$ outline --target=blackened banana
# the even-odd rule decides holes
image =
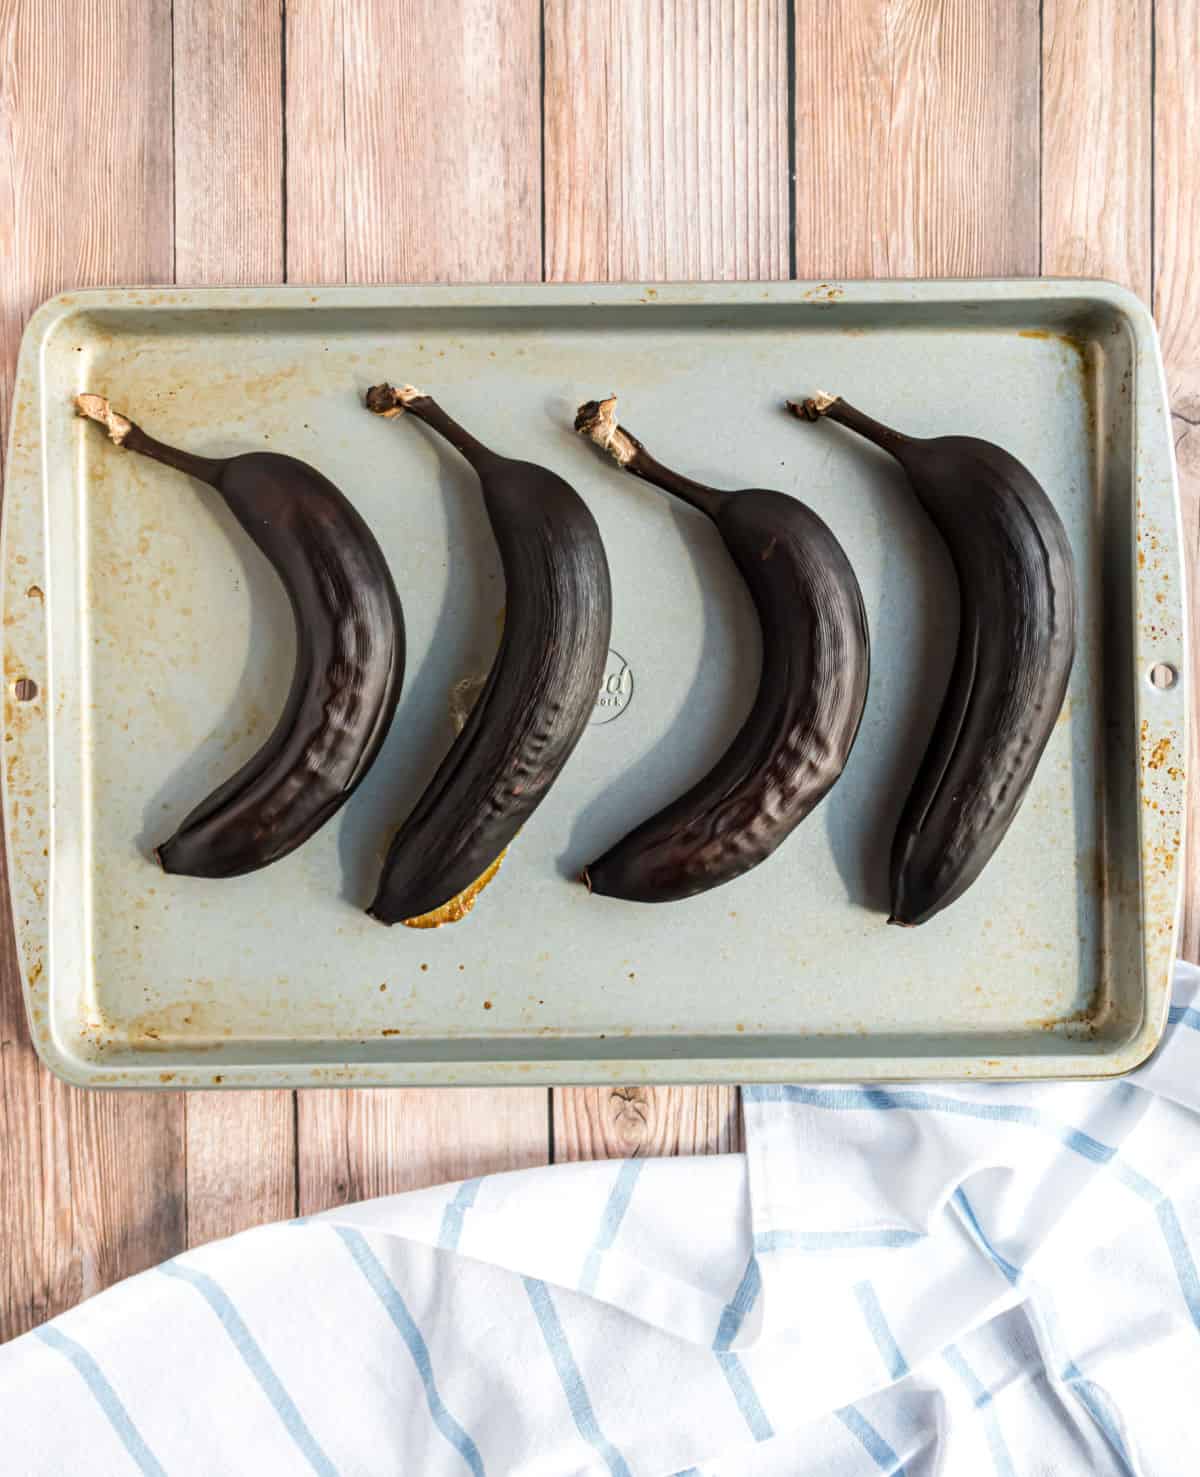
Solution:
[[[890,453],[902,465],[917,496],[949,549],[959,585],[960,621],[956,662],[932,736],[896,831],[891,862],[892,923],[921,924],[958,898],[975,880],[998,847],[1021,804],[1062,707],[1075,652],[1077,611],[1074,565],[1067,533],[1049,498],[1027,468],[1000,446],[971,437],[912,438],[879,423],[837,398],[821,395],[788,407],[801,418],[835,420]]]
[[[758,692],[748,718],[716,766],[673,804],[648,819],[587,868],[582,876],[593,892],[640,902],[665,902],[686,898],[735,879],[766,859],[816,806],[840,776],[858,732],[869,682],[869,638],[859,584],[843,549],[826,524],[798,499],[773,490],[716,491],[675,473],[658,462],[635,437],[616,423],[614,398],[581,406],[574,426],[610,453],[623,469],[667,491],[712,518],[754,600],[762,630],[763,658]]]
[[[506,612],[501,644],[483,690],[432,781],[392,841],[370,914],[384,922],[429,928],[460,919],[495,872],[507,846],[550,789],[589,722],[604,673],[611,622],[611,589],[607,562],[595,519],[569,484],[545,468],[495,454],[453,421],[432,398],[413,388],[380,385],[367,392],[367,407],[382,416],[412,413],[456,448],[476,471],[501,558],[506,584]]]
[[[385,559],[369,527],[337,488],[308,464],[277,453],[252,452],[221,460],[197,456],[157,441],[117,412],[99,395],[76,396],[77,412],[105,425],[112,441],[212,485],[276,570],[288,595],[295,621],[297,644],[295,671],[285,706],[272,734],[247,763],[191,812],[156,854],[165,872],[213,878],[243,875],[284,857],[310,837],[343,805],[375,760],[392,718],[403,680],[405,649],[403,614]]]

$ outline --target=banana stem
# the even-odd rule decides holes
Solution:
[[[226,460],[206,458],[176,448],[151,437],[122,414],[114,410],[107,398],[86,392],[75,397],[75,406],[78,414],[105,426],[112,441],[117,445],[179,470],[211,485],[216,486],[226,465]]]
[[[886,451],[894,453],[901,447],[911,444],[913,439],[871,418],[839,397],[819,392],[805,401],[787,401],[787,409],[798,418],[813,421],[824,418],[834,421],[852,430]]]
[[[106,398],[95,394],[85,393],[76,396],[74,402],[77,414],[82,417],[89,418],[105,426],[110,439],[118,446],[122,445],[133,427],[129,420],[114,409]]]
[[[623,469],[658,487],[711,517],[716,516],[727,494],[689,479],[660,463],[635,436],[616,422],[616,395],[601,401],[589,401],[579,406],[574,425],[575,429],[611,455]]]
[[[432,397],[410,385],[396,388],[386,383],[369,389],[364,400],[369,411],[385,418],[394,418],[408,411],[448,441],[476,468],[485,460],[493,459],[495,454],[450,417]]]

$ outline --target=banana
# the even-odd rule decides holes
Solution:
[[[1073,557],[1066,530],[1044,490],[1022,463],[997,445],[967,436],[915,439],[888,428],[838,398],[822,394],[788,408],[800,418],[834,420],[880,447],[900,462],[920,502],[949,549],[959,583],[960,621],[956,660],[936,725],[896,831],[891,858],[892,922],[909,926],[923,923],[956,900],[975,881],[996,850],[1019,809],[1065,699],[1076,646],[1077,599]]]
[[[105,426],[114,444],[165,464],[213,486],[275,569],[288,595],[296,625],[297,659],[288,698],[273,733],[247,763],[195,808],[155,854],[165,872],[212,878],[239,876],[281,859],[302,844],[339,810],[370,768],[386,736],[401,689],[405,658],[404,622],[400,602],[383,555],[369,528],[338,488],[307,464],[279,453],[251,452],[225,459],[203,458],[155,440],[97,395],[83,393],[75,398],[76,412]]]
[[[453,421],[432,398],[413,388],[379,385],[367,392],[367,408],[387,418],[410,412],[455,447],[477,473],[504,570],[507,606],[500,647],[486,682],[465,723],[430,784],[392,841],[370,914],[381,921],[426,928],[460,920],[494,874],[507,846],[547,793],[573,751],[593,711],[606,663],[611,621],[611,589],[607,562],[594,517],[571,487],[548,469],[495,454]]]
[[[798,499],[770,490],[719,491],[685,478],[659,463],[636,438],[616,422],[614,397],[581,405],[574,426],[611,455],[623,469],[676,496],[713,519],[754,600],[762,630],[763,658],[758,692],[748,718],[716,766],[671,805],[649,818],[586,868],[582,878],[593,892],[639,902],[665,902],[686,898],[736,879],[766,859],[816,806],[840,776],[859,729],[868,687],[869,638],[860,588],[843,549],[825,523]]]

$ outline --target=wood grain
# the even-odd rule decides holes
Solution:
[[[1041,267],[1045,275],[1095,277],[1118,281],[1148,299],[1151,281],[1152,0],[1044,0],[1042,46],[1043,96]]]
[[[1200,272],[1200,153],[1196,147],[1200,134],[1200,7],[1191,0],[1158,0],[1155,18],[1154,172],[1155,223],[1154,306],[1161,333],[1172,410],[1190,585],[1192,693],[1200,670],[1200,602],[1197,598],[1197,581],[1200,577]],[[1193,717],[1189,762],[1190,792],[1185,904],[1180,953],[1188,959],[1200,960],[1200,725]]]
[[[812,12],[796,7],[796,266],[799,277],[897,277],[1029,274],[1037,273],[1039,43],[1038,0],[1012,0],[1002,5],[979,4],[977,0],[846,0]]]
[[[544,1089],[338,1090],[299,1093],[301,1158],[299,1213],[308,1214],[345,1203],[490,1173],[543,1165],[548,1161],[548,1094]]]
[[[186,1102],[186,1180],[187,1242],[190,1248],[266,1222],[296,1215],[297,1190],[294,1093],[279,1092],[192,1092]]]
[[[550,280],[775,279],[789,275],[787,5],[781,0],[669,0],[653,5],[627,3],[598,7],[581,0],[547,0],[545,7],[545,273]]]
[[[285,135],[289,143],[288,174],[291,186],[286,195],[287,276],[292,283],[334,284],[347,282],[345,195],[346,183],[346,129],[343,8],[341,0],[318,0],[314,3],[287,6],[285,33],[288,84],[285,101]]]
[[[730,1087],[673,1088],[646,1086],[554,1090],[554,1157],[556,1162],[624,1157],[737,1152],[743,1145],[738,1088]]]
[[[536,280],[540,273],[539,5],[533,0],[412,0],[404,6],[373,0],[342,6],[335,0],[319,0],[287,9],[289,280],[351,282]]]
[[[344,7],[330,0],[287,7],[287,271],[292,281],[531,280],[540,272],[539,14],[535,0],[458,0],[397,5],[377,0]],[[303,1091],[299,1097],[299,1204],[304,1214],[368,1195],[392,1193],[478,1173],[546,1163],[549,1145],[548,1094],[536,1088],[495,1091]]]
[[[32,308],[49,295],[64,288],[132,280],[170,281],[172,257],[171,60],[170,0],[45,0],[37,5],[3,0],[0,9],[0,242],[4,271],[0,294],[0,431],[7,437],[11,412],[11,387],[20,334]]]
[[[283,206],[282,27],[279,0],[174,0],[175,230],[175,280],[185,285],[276,283],[283,277]]]
[[[0,428],[7,434],[17,346],[23,324],[40,299],[67,287],[129,281],[165,282],[171,277],[171,41],[169,0],[44,0],[38,5],[4,2],[0,6],[0,256]],[[10,1337],[116,1280],[178,1251],[184,1240],[182,1103],[176,1095],[82,1093],[65,1087],[40,1068],[28,1038],[10,928],[4,927],[0,958],[0,1340]]]
[[[284,255],[282,69],[282,24],[278,0],[174,0],[175,211],[175,277],[180,284],[263,283],[282,280]],[[295,1212],[296,1190],[293,1097],[287,1092],[189,1093],[186,1102],[187,1239],[192,1246]]]
[[[657,6],[623,4],[598,8],[576,0],[548,0],[545,9],[545,254],[548,277],[554,280],[771,279],[789,275],[787,6],[782,0],[668,0]],[[627,1155],[718,1152],[741,1147],[736,1091],[717,1087],[556,1089],[554,1096],[554,1158],[561,1160]]]
[[[5,930],[3,971],[0,975],[0,1160],[0,1343],[79,1301],[85,1284],[72,1194],[70,1090],[40,1066],[28,1037],[10,932]],[[141,1119],[139,1104],[128,1115],[139,1135],[160,1125]],[[97,1234],[93,1229],[87,1237],[94,1244]]]

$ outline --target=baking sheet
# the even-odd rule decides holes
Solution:
[[[34,1042],[51,1068],[78,1084],[136,1087],[1075,1076],[1123,1072],[1147,1055],[1163,1027],[1181,877],[1187,675],[1177,505],[1161,365],[1150,317],[1134,297],[1105,283],[1042,282],[96,291],[54,298],[30,322],[20,359],[4,517],[5,803],[13,909]],[[951,661],[958,613],[949,561],[894,464],[833,426],[798,425],[780,402],[821,387],[912,433],[968,432],[999,441],[1030,466],[1063,514],[1076,555],[1082,605],[1079,649],[1066,708],[1016,823],[977,885],[953,908],[915,931],[885,927],[887,855],[893,826],[932,725]],[[469,919],[433,933],[383,928],[363,914],[386,841],[451,742],[450,687],[491,663],[503,614],[503,580],[472,472],[412,419],[385,424],[360,408],[364,388],[383,378],[418,383],[496,449],[546,463],[575,484],[599,519],[614,582],[613,657],[594,725]],[[569,428],[578,401],[617,390],[623,421],[665,461],[716,486],[774,486],[808,500],[843,541],[863,588],[872,637],[872,682],[861,735],[843,780],[774,858],[734,885],[664,908],[592,897],[572,879],[581,865],[706,770],[742,722],[757,679],[759,637],[750,601],[708,523],[608,465]],[[291,675],[291,619],[274,575],[208,488],[114,447],[70,412],[78,390],[101,392],[155,435],[213,456],[266,447],[309,459],[343,488],[372,525],[391,563],[409,626],[409,674],[385,751],[348,809],[303,849],[258,875],[221,883],[162,875],[149,850],[269,733]]]

